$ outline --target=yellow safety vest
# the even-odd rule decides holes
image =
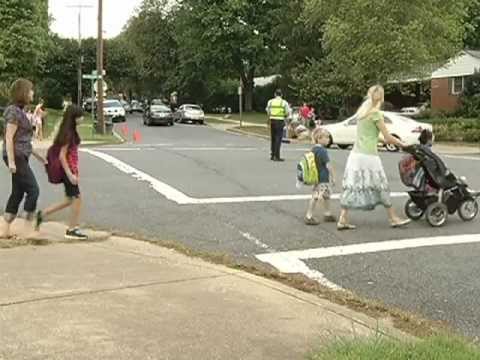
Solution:
[[[271,119],[280,120],[284,120],[287,116],[288,115],[286,110],[285,108],[284,101],[285,100],[276,98],[271,100],[270,111],[270,117]]]

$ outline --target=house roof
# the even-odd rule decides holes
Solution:
[[[475,57],[480,59],[480,50],[465,50],[465,52]]]
[[[262,77],[258,77],[254,78],[254,86],[257,87],[262,87],[274,83],[277,78],[281,77],[281,75],[272,75],[270,76]]]
[[[474,50],[464,50],[456,57],[452,59],[445,65],[441,67],[432,73],[432,79],[440,78],[444,78],[464,76],[468,76],[473,75],[476,71],[480,71],[480,51]]]

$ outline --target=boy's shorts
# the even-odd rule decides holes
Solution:
[[[67,176],[66,175],[63,179],[63,182],[65,190],[65,194],[67,198],[79,198],[80,196],[80,190],[78,185],[75,185],[71,183]]]
[[[313,188],[313,198],[317,200],[321,198],[324,200],[329,200],[331,197],[331,193],[332,193],[330,184],[328,183],[322,183],[315,185]]]

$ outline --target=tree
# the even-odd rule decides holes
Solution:
[[[78,53],[78,41],[71,39],[63,39],[55,35],[51,35],[50,44],[48,48],[48,52],[41,70],[39,88],[38,94],[46,100],[48,97],[47,107],[53,102],[57,107],[63,95],[71,94],[76,101],[77,89]]]
[[[475,49],[480,49],[480,0],[471,0],[468,9],[467,16],[465,22],[466,31],[465,34],[465,39],[464,43],[466,48]]]
[[[131,63],[134,71],[128,74],[135,83],[137,92],[147,93],[150,96],[158,96],[168,91],[171,80],[175,71],[177,45],[174,38],[175,28],[175,20],[171,11],[168,11],[169,7],[167,0],[145,0],[140,7],[138,13],[130,19],[123,36],[124,44],[128,43],[134,56]]]
[[[41,67],[44,56],[48,47],[48,19],[47,4],[46,0],[0,0],[0,23],[2,27],[0,34],[0,81],[5,81],[9,82],[18,77],[27,77],[35,80],[37,74]]]
[[[180,55],[180,59],[189,59],[190,64],[197,66],[216,77],[224,77],[241,79],[244,88],[245,100],[245,111],[251,111],[253,104],[254,77],[258,70],[272,68],[273,64],[278,64],[282,58],[281,53],[286,51],[286,45],[283,39],[277,36],[276,30],[284,21],[288,13],[289,2],[282,0],[266,0],[260,1],[238,0],[184,0],[181,4],[179,13],[181,17],[177,31]]]
[[[342,87],[346,96],[362,94],[368,86],[374,83],[383,83],[405,76],[420,76],[430,71],[433,66],[444,63],[463,47],[464,20],[470,0],[410,0],[407,7],[405,2],[395,2],[387,0],[339,0],[334,2],[327,0],[307,0],[305,16],[311,24],[323,24],[323,44],[332,73],[345,81]]]

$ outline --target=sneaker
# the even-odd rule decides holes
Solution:
[[[320,222],[314,218],[313,217],[309,218],[310,217],[305,217],[304,221],[306,225],[310,225],[315,226],[320,224]]]
[[[39,231],[42,224],[44,220],[42,211],[37,211],[35,218],[35,231]]]
[[[67,230],[66,233],[65,238],[71,240],[88,240],[88,236],[84,234],[82,234],[78,228],[74,228],[76,229]]]

